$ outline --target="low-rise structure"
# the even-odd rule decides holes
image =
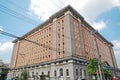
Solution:
[[[0,80],[6,80],[9,68],[9,65],[2,62],[4,61],[0,60]]]

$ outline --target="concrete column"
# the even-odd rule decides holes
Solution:
[[[57,72],[56,67],[54,65],[56,64],[51,64],[50,67],[51,65],[50,76],[51,77],[55,77],[54,74],[55,69],[57,74]]]
[[[74,54],[75,54],[74,40],[74,29],[72,19],[72,13],[69,11],[68,10],[65,14],[65,19],[63,20],[65,20],[66,34],[66,56],[70,56]]]
[[[85,74],[84,76],[85,72],[84,74],[84,68],[82,68],[82,79],[85,79]]]
[[[113,62],[113,66],[116,68],[118,68],[116,60],[114,53],[112,46],[109,46],[110,51],[112,60]]]
[[[72,63],[68,66],[70,66],[69,69],[70,80],[75,80],[75,78],[74,73],[75,75],[74,70],[74,66],[73,65],[75,64]]]
[[[84,44],[82,32],[82,25],[81,27],[82,24],[80,19],[78,19],[78,24],[79,30],[80,36],[79,34],[80,38],[80,42],[81,50],[82,57],[84,57]]]
[[[54,19],[53,20],[53,29],[52,27],[53,30],[52,35],[53,33],[52,40],[52,48],[53,46],[52,53],[52,59],[56,59],[56,33],[57,21],[56,23],[57,18],[56,18]]]
[[[17,56],[18,57],[19,45],[20,45],[20,41],[18,40],[18,42],[16,44],[17,44],[16,52],[15,53],[13,52],[13,55],[12,55],[13,57],[12,58],[14,57],[15,60],[12,59],[13,65],[12,67],[16,67]],[[13,55],[14,55],[14,56]],[[14,61],[14,62],[13,61]]]

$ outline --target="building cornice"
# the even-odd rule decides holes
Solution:
[[[73,60],[72,64],[73,63],[76,63],[79,61],[85,64],[89,62],[89,61],[82,58],[81,58],[74,56],[67,56],[67,57],[56,59],[50,61],[42,62],[35,64],[29,65],[25,65],[24,68],[38,67],[40,66],[47,65],[51,65],[53,63],[58,63],[66,61]],[[12,68],[13,70],[16,69],[22,69],[24,67],[22,66],[18,66],[20,67]],[[77,61],[77,62],[73,62],[76,61]]]
[[[73,14],[72,15],[81,20],[82,24],[83,24],[90,29],[94,31],[97,31],[83,19],[85,18],[83,17],[73,8],[69,5],[65,7],[51,16],[50,16],[48,20],[47,20],[41,24],[39,25],[35,28],[24,35],[23,34],[22,38],[25,38],[36,31],[43,28],[49,24],[53,22],[53,19],[58,18],[64,15],[65,13],[65,12],[69,11]],[[112,46],[113,46],[113,44],[106,40],[100,33],[96,32],[95,34],[97,35],[101,38],[106,42]],[[17,39],[12,42],[14,43],[18,41],[19,40]]]
[[[36,27],[36,28],[33,29],[21,37],[24,38],[25,38],[39,29],[41,29],[48,25],[50,23],[52,23],[54,18],[58,18],[62,16],[62,14],[63,16],[66,11],[71,11],[74,16],[81,19],[82,21],[84,19],[78,12],[69,5],[67,6],[59,11],[60,12],[56,12],[56,13],[49,17],[49,19],[44,22]],[[17,39],[12,42],[14,43],[18,41],[19,40]]]

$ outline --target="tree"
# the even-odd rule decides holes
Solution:
[[[49,77],[49,75],[46,75],[42,74],[40,77],[40,80],[47,80],[45,79]]]
[[[98,63],[97,59],[93,58],[95,59],[90,59],[89,64],[87,66],[87,70],[89,75],[93,75],[92,74],[97,71],[98,67],[98,65],[97,67]]]
[[[27,70],[24,70],[21,74],[20,78],[18,79],[21,80],[28,80],[28,77],[29,75]]]
[[[105,62],[103,62],[102,64],[101,62],[103,72],[106,76],[107,77],[112,77],[112,73],[107,67],[106,69]]]
[[[112,76],[112,72],[108,69],[105,67],[105,63],[103,63],[97,59],[95,58],[91,59],[90,58],[89,64],[87,66],[87,70],[89,75],[92,76],[94,75],[97,79],[97,76],[95,75],[98,71],[98,60],[99,62],[101,67],[102,73],[103,74],[107,75],[104,77],[108,76],[106,77],[111,77]]]

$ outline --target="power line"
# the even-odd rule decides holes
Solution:
[[[32,20],[28,22],[28,21],[25,20],[24,19],[27,19],[25,18],[23,19],[23,18],[19,18],[19,17],[17,17],[17,15],[13,13],[12,13],[9,11],[7,12],[7,10],[3,8],[0,9],[1,11],[0,11],[1,13],[4,13],[9,15],[18,19],[18,18],[23,21],[24,20],[26,22],[31,24],[31,21],[34,26],[36,23],[38,23],[38,22]],[[15,6],[17,9],[21,9],[23,11],[23,10],[26,11],[23,7],[16,4],[16,3],[10,0],[7,1],[6,0],[0,1],[2,3],[0,4],[1,5],[1,4],[5,4],[3,2],[6,2],[9,3],[11,6]],[[5,30],[11,31],[15,33],[22,35],[21,33],[19,33],[17,31],[14,31],[4,27],[5,28]],[[6,7],[7,9],[10,9]],[[2,5],[3,6],[5,7],[4,5]],[[33,22],[35,22],[34,24]],[[28,19],[28,20],[30,20]],[[1,9],[2,9],[2,10]],[[5,11],[6,10],[6,11]],[[18,13],[18,12],[17,12]],[[27,15],[27,14],[26,14]]]
[[[36,42],[25,38],[16,36],[16,35],[11,34],[7,32],[5,32],[1,30],[0,29],[0,34],[4,34],[3,35],[11,37],[16,38],[19,40],[24,40],[28,42],[33,43],[39,46],[42,46],[44,48],[50,49],[57,52],[60,52],[61,54],[62,50],[61,53],[59,49],[53,47],[47,46],[47,45]],[[75,54],[75,53],[76,52],[72,52],[67,50],[64,52],[68,53],[72,54],[70,53]],[[76,54],[77,55],[72,55],[78,57],[83,57],[81,56]]]
[[[59,8],[61,8],[61,6],[60,6],[53,1],[55,1],[57,0],[52,1],[52,0],[51,1],[51,3],[52,3],[58,7]]]
[[[59,0],[59,2],[60,2],[64,5],[62,6],[66,5],[61,1],[63,0]]]
[[[57,52],[63,52],[61,50],[53,47],[51,47],[47,45],[39,43],[35,41],[30,40],[22,37],[19,37],[15,35],[5,32],[1,30],[0,29],[0,33],[7,36],[11,37],[16,38],[19,40],[24,40],[28,42],[33,43],[39,46],[41,46],[48,49],[51,49]],[[96,49],[92,48],[90,49],[94,51]],[[66,51],[68,53],[72,53],[70,51]],[[89,48],[91,48],[87,45],[84,45]],[[72,39],[72,40],[74,39],[70,38],[68,39]],[[68,38],[67,36],[66,38]]]
[[[1,6],[0,11],[2,12],[10,15],[14,17],[23,21],[23,20],[29,23],[34,25],[38,23],[37,22],[33,20],[32,19],[27,17],[24,15],[14,11],[15,10],[12,10],[8,8],[1,4],[0,3],[0,8]]]
[[[13,6],[14,6],[22,10],[26,11],[24,7],[20,6],[14,2],[10,0],[3,0],[3,3],[5,1],[6,2]],[[2,2],[1,0],[0,2]]]
[[[41,0],[38,0],[39,3],[43,3],[45,6],[46,7],[47,7],[51,10],[55,11],[55,10],[48,6],[49,5],[45,3]],[[54,13],[52,11],[50,12]]]
[[[44,44],[39,43],[28,39],[21,37],[19,37],[10,33],[2,31],[3,30],[0,30],[0,34],[2,34],[6,36],[12,37],[13,38],[17,38],[19,40],[24,40],[35,44],[39,46],[41,46],[45,48],[51,49],[57,52],[59,51],[59,49],[52,47],[48,46]]]

